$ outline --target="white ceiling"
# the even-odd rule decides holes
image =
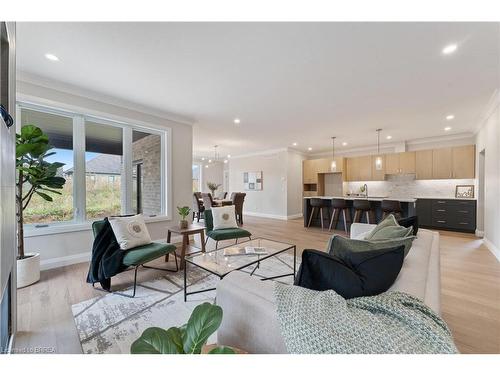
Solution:
[[[383,128],[382,141],[390,133],[393,142],[443,135],[445,126],[452,126],[451,134],[474,131],[478,119],[500,80],[500,23],[18,23],[18,66],[20,70],[194,119],[194,150],[197,155],[213,154],[213,145],[218,144],[221,154],[230,153],[234,155],[290,146],[298,141],[297,149],[304,151],[310,146],[314,152],[329,149],[332,135],[338,136],[338,146],[345,140],[350,148],[373,144],[376,139],[375,128]],[[459,44],[456,53],[446,56],[441,53],[442,47],[453,42]],[[60,62],[51,62],[43,57],[49,52],[59,56]],[[445,115],[455,114],[455,120],[446,122]],[[239,126],[232,124],[235,117],[242,119]]]

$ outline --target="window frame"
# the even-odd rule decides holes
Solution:
[[[171,220],[172,184],[171,168],[172,150],[171,128],[152,124],[124,117],[110,115],[83,108],[72,107],[70,111],[63,105],[52,104],[47,105],[25,100],[19,100],[16,104],[16,127],[19,132],[21,124],[21,110],[31,110],[73,118],[73,170],[73,220],[48,223],[41,226],[34,224],[25,224],[25,237],[31,237],[35,236],[87,230],[91,229],[92,221],[86,219],[85,159],[85,122],[90,121],[102,124],[121,128],[123,133],[123,146],[124,170],[129,172],[125,174],[125,186],[122,192],[126,194],[122,199],[122,213],[132,212],[132,134],[135,130],[160,136],[161,142],[161,157],[160,164],[162,173],[160,182],[161,196],[161,213],[155,216],[145,217],[145,222],[153,222]],[[128,169],[126,163],[131,165]]]
[[[199,170],[198,188],[197,192],[198,191],[201,192],[202,190],[202,178],[203,168],[203,164],[200,162],[193,161],[192,165],[194,165],[198,166]],[[192,175],[192,170],[191,173]]]

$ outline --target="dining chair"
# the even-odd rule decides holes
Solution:
[[[243,206],[246,193],[242,193],[238,192],[236,193],[232,193],[231,197],[232,205],[234,205],[236,214],[237,222],[241,225],[243,225]]]
[[[194,221],[196,217],[197,221],[198,222],[199,222],[202,214],[204,212],[205,208],[203,204],[200,200],[201,196],[201,193],[195,192],[193,195],[192,207],[193,215],[193,221]]]

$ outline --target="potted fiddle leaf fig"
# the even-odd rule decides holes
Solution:
[[[179,215],[181,216],[181,221],[180,219],[179,225],[181,229],[187,229],[188,227],[188,222],[186,219],[190,212],[190,208],[186,206],[182,206],[184,207],[177,207]]]
[[[215,193],[217,190],[221,185],[213,182],[207,182],[207,186],[210,191],[211,191],[212,197],[215,197]]]
[[[35,194],[46,201],[53,201],[51,194],[61,194],[58,190],[63,188],[66,181],[63,177],[58,176],[58,172],[64,164],[57,162],[50,163],[45,159],[56,152],[49,152],[52,148],[49,143],[48,136],[39,128],[33,125],[23,125],[20,134],[16,134],[16,194],[17,238],[18,255],[17,260],[17,287],[20,288],[37,282],[40,277],[40,253],[24,253],[24,219],[23,212],[28,206]]]
[[[208,339],[219,327],[222,321],[223,312],[222,307],[206,302],[195,307],[187,323],[180,327],[172,327],[166,330],[158,327],[147,328],[137,340],[132,343],[131,348],[131,354],[201,354]],[[236,354],[232,348],[223,346],[214,346],[206,354]]]

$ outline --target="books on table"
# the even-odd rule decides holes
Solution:
[[[253,255],[266,255],[267,253],[266,249],[263,247],[246,246],[244,247],[235,246],[224,249],[224,256],[232,256]]]

